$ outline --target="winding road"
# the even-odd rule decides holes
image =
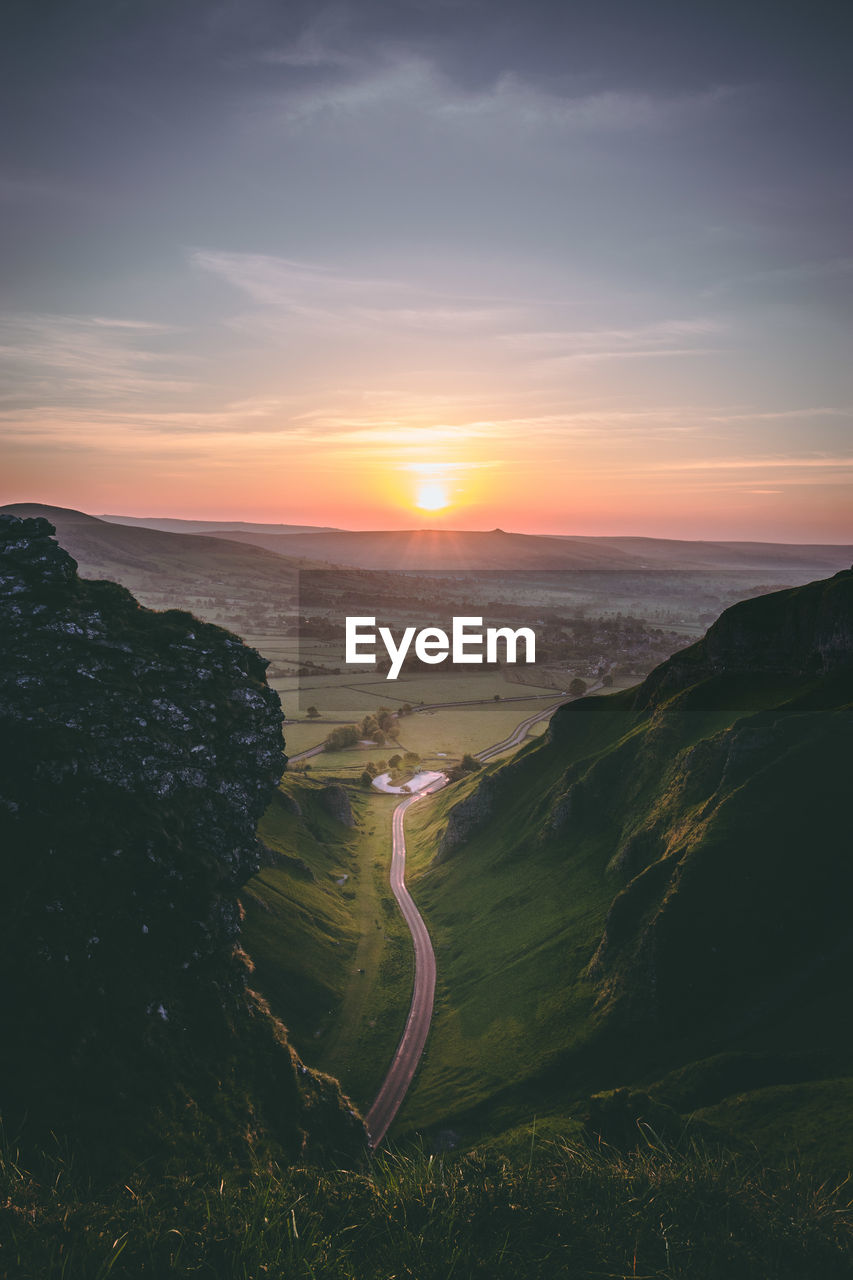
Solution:
[[[392,819],[392,856],[390,878],[391,888],[412,935],[415,955],[415,974],[411,1005],[405,1027],[387,1075],[366,1117],[369,1145],[374,1150],[380,1145],[407,1093],[424,1050],[432,1018],[436,977],[435,956],[427,928],[405,885],[405,863],[406,851],[404,829],[405,814],[412,805],[446,785],[446,780],[432,783],[418,794],[406,798],[394,809]],[[563,703],[572,699],[565,696],[549,707],[541,709],[521,722],[507,739],[478,753],[476,758],[483,762],[521,743],[532,725],[551,714]]]
[[[433,783],[420,793],[407,798],[394,809],[392,820],[392,856],[390,882],[393,893],[412,935],[415,955],[415,973],[412,1000],[406,1024],[389,1070],[366,1119],[370,1147],[374,1149],[379,1145],[393,1120],[408,1090],[423,1052],[431,1023],[436,977],[435,956],[427,928],[405,885],[405,861],[406,851],[404,831],[405,812],[415,803],[447,784],[445,780]]]

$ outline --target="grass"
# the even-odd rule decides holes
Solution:
[[[809,696],[809,686],[769,680],[728,682],[722,700],[715,690],[674,703],[664,723],[636,724],[631,715],[631,695],[617,694],[573,707],[563,719],[559,747],[529,742],[510,763],[486,770],[501,779],[490,817],[454,852],[438,863],[434,859],[451,807],[481,784],[484,774],[448,788],[412,811],[407,821],[410,888],[431,932],[437,955],[438,978],[435,1017],[422,1069],[399,1119],[397,1133],[451,1126],[465,1143],[511,1127],[533,1114],[565,1113],[568,1101],[639,1078],[709,1053],[707,1038],[727,1032],[701,1024],[629,1037],[618,1051],[608,1038],[607,1009],[586,973],[622,879],[607,867],[622,837],[605,804],[597,800],[586,822],[577,820],[560,836],[550,832],[550,809],[565,788],[564,775],[574,761],[600,754],[608,772],[595,789],[637,823],[650,816],[681,840],[687,829],[711,851],[681,894],[717,865],[726,869],[704,888],[705,915],[683,940],[688,947],[704,927],[712,944],[716,919],[738,918],[739,907],[708,895],[727,895],[737,873],[743,839],[759,840],[744,817],[756,803],[766,825],[767,899],[775,901],[771,865],[792,820],[763,802],[775,794],[795,794],[809,747],[783,757],[784,787],[770,768],[758,774],[750,790],[739,788],[700,821],[696,803],[685,797],[676,753],[711,737],[741,716],[759,724],[785,713],[786,699]],[[741,1004],[760,999],[761,950],[773,940],[753,930],[742,933],[745,949],[737,972]],[[777,1098],[781,1123],[784,1104],[803,1113],[791,1123],[788,1145],[780,1128],[776,1150],[817,1150],[821,1139],[804,1137],[809,1101],[793,1092]],[[824,975],[817,974],[784,1025],[776,1016],[780,1051],[795,1047]],[[758,1100],[719,1112],[719,1121],[732,1132],[764,1134]],[[680,968],[672,961],[666,980],[680,1000]],[[839,1021],[837,1008],[820,1006],[825,1015],[820,1034]],[[770,1033],[762,1024],[752,1038],[759,1049]],[[793,945],[798,925],[794,917],[783,926]],[[834,986],[827,998],[830,1007],[839,994]],[[836,768],[825,788],[837,787]],[[842,1126],[849,1154],[849,1126]],[[846,1058],[835,1073],[846,1075]]]
[[[307,676],[298,678],[274,678],[270,681],[279,692],[288,714],[301,715],[313,702],[323,715],[335,718],[366,713],[384,705],[393,709],[406,702],[412,705],[478,700],[491,701],[497,694],[502,699],[555,692],[550,686],[521,684],[507,679],[503,671],[487,671],[480,674],[461,672],[404,673],[395,681],[376,676],[372,668],[366,667],[362,674],[352,670],[340,675]],[[315,660],[333,666],[340,665],[340,656],[319,653]]]
[[[415,751],[424,759],[440,766],[443,758],[460,758],[465,752],[476,753],[506,738],[519,723],[537,710],[537,702],[502,702],[466,707],[449,707],[415,713],[400,720],[400,741],[395,744],[389,741],[384,747],[375,749],[356,748],[345,752],[325,753],[311,759],[312,772],[335,773],[344,770],[361,773],[369,760],[377,761],[406,750]],[[294,755],[322,742],[329,731],[329,725],[306,723],[285,726],[288,753]],[[551,703],[544,699],[540,705],[543,712]]]
[[[155,1182],[140,1168],[115,1184],[93,1184],[81,1176],[67,1156],[54,1152],[27,1166],[10,1148],[0,1158],[0,1270],[16,1280],[135,1280],[139,1277],[286,1277],[290,1280],[385,1280],[395,1276],[423,1280],[516,1279],[630,1280],[845,1280],[853,1274],[853,1221],[847,1188],[822,1187],[794,1167],[767,1170],[751,1160],[689,1144],[682,1149],[667,1147],[647,1131],[639,1149],[630,1155],[564,1140],[532,1142],[515,1160],[489,1151],[439,1157],[419,1151],[391,1151],[359,1171],[268,1167],[241,1174],[207,1167]]]
[[[853,1077],[845,1077],[770,1086],[737,1093],[712,1106],[695,1111],[696,1119],[718,1126],[723,1133],[737,1132],[745,1141],[752,1142],[769,1160],[784,1161],[795,1151],[803,1165],[810,1168],[844,1170],[849,1168],[850,1152],[853,1147]]]
[[[554,849],[536,838],[543,819],[541,796],[559,783],[573,752],[543,753],[532,743],[511,762],[500,819],[438,866],[432,861],[451,806],[479,785],[482,775],[453,786],[415,808],[407,819],[411,890],[430,928],[438,960],[436,1011],[422,1072],[400,1118],[402,1128],[449,1123],[511,1086],[540,1075],[544,1062],[543,1047],[550,1055],[590,1035],[593,991],[581,974],[599,937],[613,889],[599,874],[608,852],[591,842],[568,858],[555,858]],[[625,706],[615,698],[604,710],[598,732],[603,743],[624,724]],[[595,749],[596,741],[587,737],[577,744],[575,755]],[[543,1103],[535,1094],[526,1100],[532,1110]]]
[[[396,799],[376,793],[352,794],[357,826],[351,829],[333,819],[322,805],[323,783],[310,778],[286,777],[281,787],[290,800],[277,797],[260,823],[261,838],[289,861],[262,871],[250,881],[242,895],[245,912],[242,939],[255,964],[254,982],[287,1027],[293,1043],[307,1063],[339,1078],[346,1093],[365,1110],[371,1104],[393,1055],[409,1007],[413,969],[410,936],[394,902],[388,882],[391,842],[390,820]],[[293,800],[301,807],[301,815],[292,811]]]

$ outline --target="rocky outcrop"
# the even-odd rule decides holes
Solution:
[[[326,812],[341,824],[351,828],[355,826],[355,821],[349,796],[342,786],[335,784],[322,788],[318,795],[319,803]]]
[[[643,711],[679,690],[714,675],[743,673],[794,676],[828,673],[853,666],[853,570],[843,570],[831,578],[740,602],[725,611],[698,643],[674,655],[652,672],[638,689],[636,706]]]
[[[440,839],[435,861],[441,862],[454,853],[482,828],[485,827],[494,814],[500,786],[496,775],[487,775],[476,788],[449,810],[447,825]]]
[[[74,1113],[105,1112],[118,1101],[141,1114],[177,1088],[196,1101],[217,1096],[211,1080],[231,1071],[246,1119],[234,1123],[259,1133],[265,1126],[291,1150],[299,1150],[310,1128],[308,1092],[283,1034],[247,990],[247,965],[239,947],[238,890],[260,866],[255,827],[285,767],[279,697],[265,682],[266,661],[234,635],[179,611],[151,612],[115,583],[80,580],[73,559],[53,541],[48,521],[0,516],[0,841],[7,859],[0,917],[0,1003],[5,1034],[0,1052],[0,1088],[4,1110],[62,1124]],[[359,1124],[341,1103],[337,1146],[351,1148]],[[251,1042],[260,1056],[239,1070]],[[48,1116],[51,1095],[59,1110]]]

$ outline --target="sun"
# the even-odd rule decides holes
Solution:
[[[439,511],[449,506],[449,495],[447,485],[441,481],[430,480],[421,483],[418,488],[416,503],[417,508],[427,511]]]

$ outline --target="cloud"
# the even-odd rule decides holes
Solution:
[[[631,135],[679,129],[737,106],[749,90],[723,83],[691,92],[672,93],[604,87],[591,90],[576,79],[560,86],[544,85],[515,70],[503,70],[484,85],[468,88],[444,72],[436,61],[403,47],[380,44],[357,55],[311,32],[290,47],[262,54],[264,63],[321,71],[312,83],[297,79],[279,89],[258,95],[249,113],[291,130],[337,126],[348,121],[363,123],[370,116],[418,118],[451,131],[483,132],[524,136],[532,132],[582,136]]]
[[[718,281],[703,291],[704,297],[713,297],[736,293],[744,288],[756,293],[755,287],[792,286],[795,293],[800,293],[805,284],[841,281],[844,286],[849,287],[848,277],[853,273],[853,256],[835,256],[824,260],[809,260],[757,271],[750,271]]]
[[[693,356],[710,354],[720,349],[705,342],[708,337],[722,334],[726,328],[721,320],[709,317],[676,319],[616,328],[610,327],[581,330],[532,331],[503,335],[500,341],[522,357],[548,363],[573,362]]]
[[[493,334],[518,321],[521,311],[517,306],[499,305],[476,299],[432,294],[422,286],[397,279],[350,274],[324,265],[259,254],[232,253],[199,249],[192,252],[191,261],[194,267],[221,279],[259,305],[260,310],[236,315],[227,320],[230,327],[274,338],[296,322],[303,333],[307,327],[319,329],[324,335],[345,332],[374,337],[381,331],[392,339],[406,332],[455,338],[459,335]]]
[[[43,401],[75,396],[98,399],[186,392],[195,384],[178,374],[176,355],[158,348],[158,341],[177,332],[173,327],[142,321],[95,316],[30,314],[0,315],[0,363],[8,366],[8,384],[17,398]]]
[[[285,333],[317,330],[327,341],[333,334],[389,351],[409,337],[443,342],[460,351],[459,343],[498,342],[520,368],[526,364],[551,365],[612,360],[696,357],[718,351],[706,339],[725,333],[725,323],[716,317],[688,317],[622,327],[603,326],[596,329],[542,329],[542,317],[555,311],[553,300],[526,299],[511,303],[484,298],[436,293],[425,285],[393,278],[367,277],[319,264],[262,255],[196,249],[190,257],[194,267],[221,279],[259,305],[256,310],[230,316],[228,327],[277,343]]]

